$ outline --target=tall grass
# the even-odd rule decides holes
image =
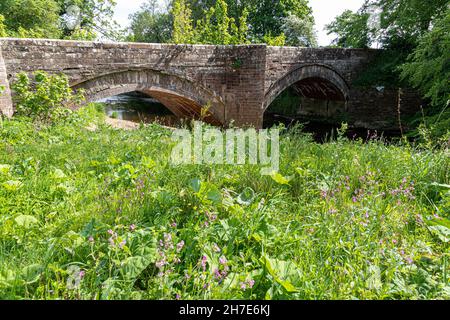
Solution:
[[[280,172],[290,183],[281,184],[269,176],[260,176],[258,166],[173,166],[168,161],[173,143],[170,130],[154,124],[134,131],[116,130],[106,125],[92,106],[74,114],[63,123],[38,127],[25,119],[3,120],[0,130],[0,299],[201,299],[205,298],[282,299],[450,299],[449,269],[450,209],[450,163],[448,150],[413,147],[407,144],[389,145],[377,140],[366,143],[339,138],[324,144],[314,143],[310,137],[296,130],[284,132],[281,141]]]

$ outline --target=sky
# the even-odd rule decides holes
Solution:
[[[324,46],[329,45],[333,39],[333,36],[328,36],[324,29],[325,25],[331,22],[335,17],[339,15],[345,10],[349,9],[355,11],[359,9],[365,0],[309,0],[310,5],[312,8],[315,19],[319,45]],[[117,5],[115,9],[115,20],[123,27],[127,27],[129,23],[128,18],[129,14],[136,12],[145,1],[146,0],[117,0]],[[159,0],[163,3],[165,1]]]

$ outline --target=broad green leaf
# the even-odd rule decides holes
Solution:
[[[220,191],[215,187],[213,187],[207,192],[207,196],[208,200],[212,201],[214,204],[218,204],[222,202],[222,195]]]
[[[432,226],[430,226],[427,228],[443,242],[446,243],[450,242],[450,229],[444,226],[440,225],[436,225]]]
[[[287,185],[289,184],[290,178],[287,178],[283,176],[279,173],[275,173],[271,175],[271,177],[272,179],[279,184],[283,185]]]
[[[122,264],[122,272],[123,278],[127,280],[131,280],[137,278],[152,262],[152,256],[133,256],[135,257],[130,257],[124,260]]]
[[[248,187],[244,189],[238,197],[237,200],[238,203],[242,205],[248,205],[252,203],[255,197],[255,192],[250,188]]]
[[[274,279],[278,283],[288,292],[291,293],[298,292],[298,289],[290,282],[287,279],[292,272],[291,266],[293,264],[281,260],[271,259],[265,256],[261,257],[261,262],[268,272]]]
[[[200,179],[196,178],[195,178],[190,181],[190,185],[194,191],[195,192],[199,192],[201,187],[201,183]]]
[[[35,217],[28,215],[19,215],[14,219],[17,224],[22,227],[26,229],[28,229],[32,227],[36,224],[38,223],[38,221]]]

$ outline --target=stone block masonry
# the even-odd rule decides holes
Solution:
[[[389,126],[397,116],[397,95],[380,93],[374,88],[356,88],[352,83],[377,52],[376,50],[320,48],[269,47],[265,45],[244,45],[234,46],[114,43],[36,39],[21,39],[1,38],[0,43],[0,84],[7,89],[0,98],[0,112],[11,117],[13,109],[9,85],[21,71],[31,73],[37,69],[52,73],[63,73],[67,75],[73,89],[85,89],[87,101],[95,101],[109,96],[132,91],[140,91],[157,99],[178,117],[201,118],[206,106],[208,113],[204,120],[215,125],[228,126],[232,121],[235,126],[248,126],[261,127],[264,113],[272,101],[289,86],[296,85],[301,93],[311,98],[320,97],[327,100],[342,99],[347,104],[348,120],[369,126]],[[415,112],[419,108],[414,99],[405,99],[405,112]]]

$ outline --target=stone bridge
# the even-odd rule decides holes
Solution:
[[[275,98],[288,88],[294,88],[299,95],[314,100],[326,102],[327,111],[321,114],[327,116],[329,103],[339,101],[343,107],[342,113],[348,123],[369,128],[388,128],[396,126],[399,105],[403,114],[416,111],[419,106],[414,94],[404,91],[400,95],[396,89],[384,89],[371,87],[361,88],[352,83],[377,54],[378,50],[362,49],[275,47],[263,45],[245,45],[233,46],[114,43],[34,39],[21,39],[1,38],[0,43],[0,85],[6,89],[0,97],[0,112],[9,117],[14,113],[13,100],[14,93],[10,89],[10,85],[19,72],[31,72],[41,70],[51,73],[65,73],[68,77],[72,88],[85,90],[87,101],[94,101],[117,94],[135,91],[145,93],[158,100],[176,115],[185,118],[201,118],[212,124],[227,126],[232,122],[238,126],[262,126],[264,113]]]

